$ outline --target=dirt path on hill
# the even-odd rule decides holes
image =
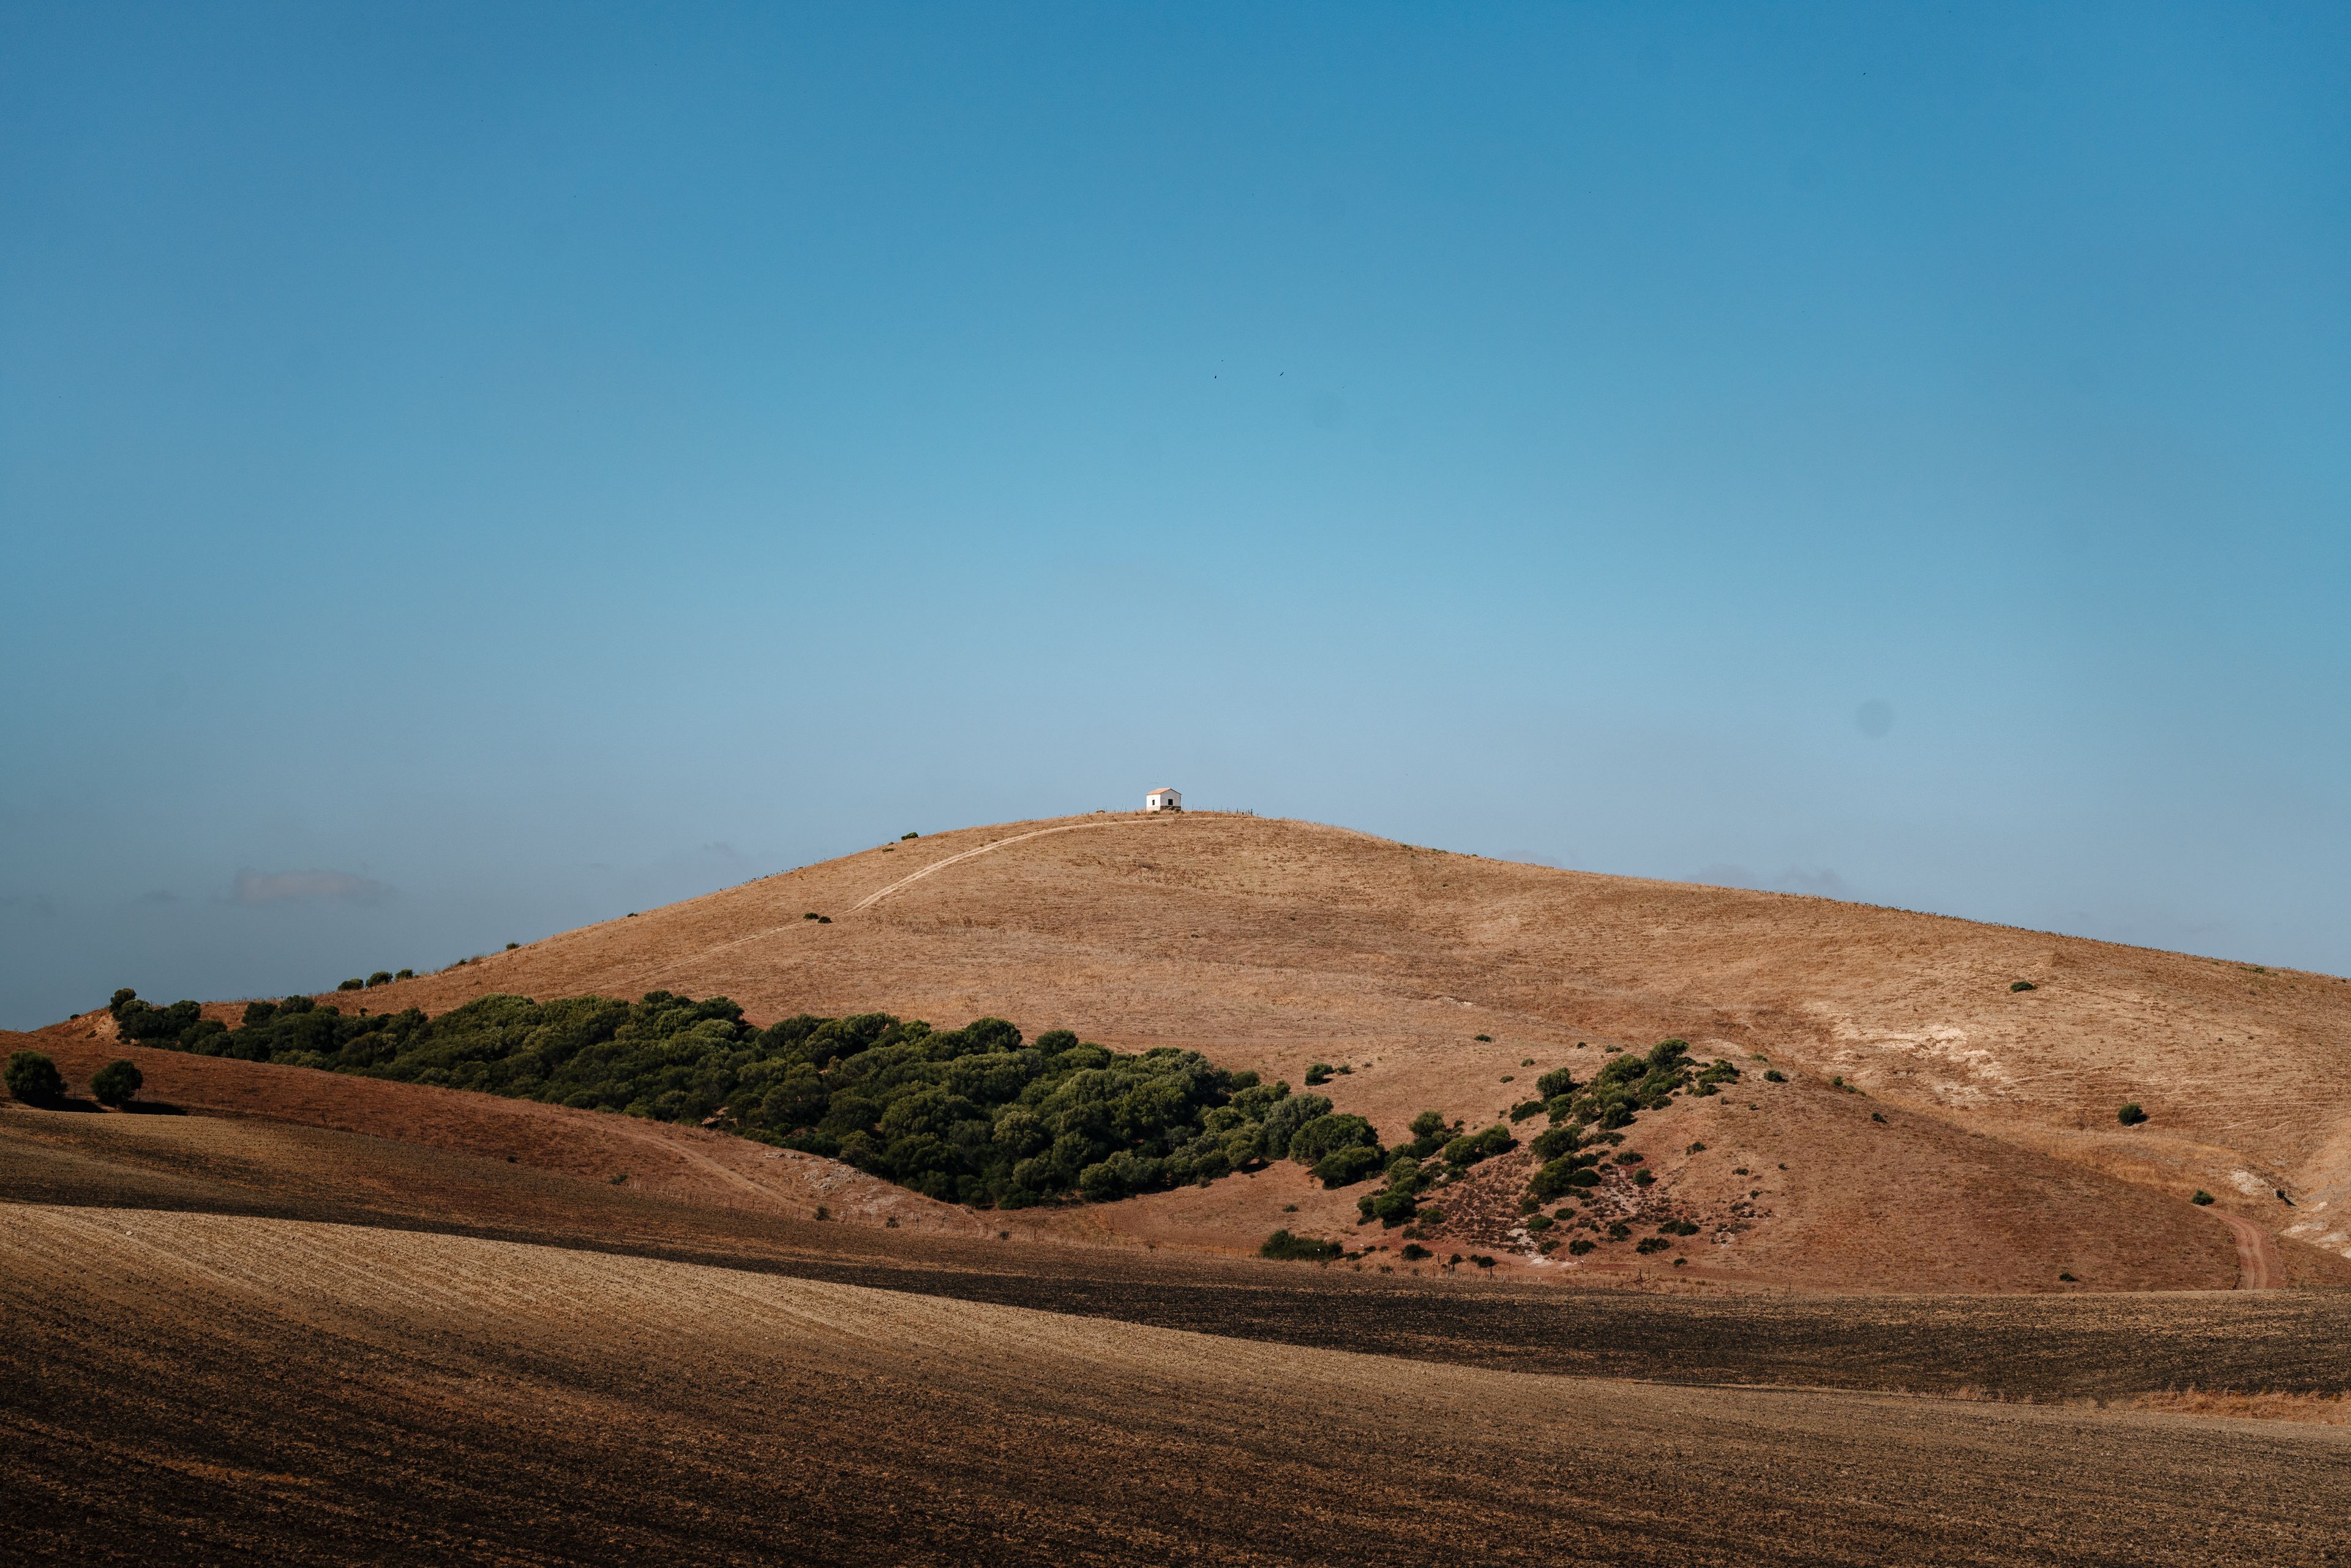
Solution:
[[[2216,1216],[2229,1228],[2234,1237],[2240,1269],[2239,1290],[2262,1291],[2282,1289],[2286,1284],[2284,1265],[2274,1236],[2254,1221],[2224,1213]]]
[[[939,860],[869,894],[852,906],[852,912],[864,910],[914,883],[947,868],[991,852],[1050,834],[1127,824],[1132,819],[1117,817],[1099,821],[1083,822],[1042,829],[997,841]]]

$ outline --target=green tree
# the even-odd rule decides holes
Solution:
[[[118,1060],[99,1070],[91,1081],[91,1092],[96,1099],[106,1105],[120,1107],[132,1100],[143,1085],[143,1075],[138,1066],[129,1060]]]
[[[16,1051],[10,1055],[5,1071],[5,1085],[13,1097],[29,1105],[54,1105],[65,1099],[66,1084],[52,1059],[47,1054],[31,1051]]]

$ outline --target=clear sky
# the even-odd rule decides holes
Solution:
[[[0,33],[0,1024],[26,1026],[100,1004],[118,984],[160,998],[278,993],[525,940],[922,830],[1138,804],[1146,788],[1447,847],[1616,873],[1791,889],[2341,973],[2351,956],[2351,12],[2338,5],[699,6],[7,4]]]

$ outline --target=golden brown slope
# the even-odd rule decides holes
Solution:
[[[368,995],[367,1006],[444,1009],[486,991],[729,994],[757,1017],[879,1009],[949,1022],[994,1012],[1037,1030],[1061,1022],[1120,1046],[1185,1045],[1296,1082],[1314,1059],[1354,1065],[1329,1092],[1394,1134],[1420,1108],[1489,1119],[1546,1066],[1599,1060],[1602,1046],[1686,1035],[1706,1054],[1768,1053],[1795,1082],[1766,1086],[1754,1061],[1741,1092],[1643,1122],[1644,1146],[1677,1201],[1706,1219],[1751,1208],[1727,1245],[1687,1248],[1698,1268],[1731,1276],[1884,1288],[2049,1289],[2061,1270],[2104,1287],[2223,1286],[2236,1276],[2231,1238],[2183,1200],[2199,1186],[2250,1218],[2351,1252],[2351,988],[2341,981],[1810,898],[1604,877],[1422,850],[1317,824],[1198,814],[1091,817],[967,830],[872,851],[559,936]],[[1286,1202],[1325,1227],[1352,1218],[1352,1195],[1312,1193],[1289,1173],[1124,1206],[1120,1223],[1151,1237],[1239,1245],[1282,1221]],[[2126,1131],[2113,1119],[2123,1101],[2143,1103],[2154,1121]],[[2296,1248],[2304,1277],[2331,1277]]]

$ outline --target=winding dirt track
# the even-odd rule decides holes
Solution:
[[[1136,825],[1134,819],[1115,817],[1098,821],[1087,821],[1046,828],[998,840],[936,861],[864,896],[851,906],[853,912],[869,908],[909,886],[947,868],[1009,846],[1052,834],[1106,827]]]
[[[2228,1228],[2234,1238],[2240,1270],[2239,1290],[2264,1291],[2282,1289],[2287,1284],[2285,1268],[2275,1236],[2251,1219],[2227,1213],[2216,1215]]]

